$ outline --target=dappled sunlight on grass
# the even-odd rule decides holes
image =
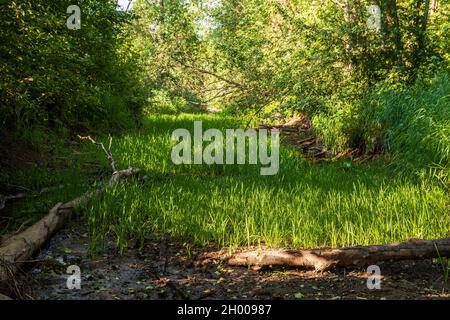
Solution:
[[[220,246],[230,246],[264,244],[272,246],[304,247],[360,245],[404,240],[411,237],[420,238],[444,237],[450,229],[450,220],[448,214],[448,195],[441,189],[433,184],[393,175],[383,163],[375,163],[347,166],[340,162],[312,164],[302,159],[299,153],[288,146],[282,146],[280,156],[280,172],[273,176],[260,176],[259,165],[174,165],[170,157],[171,149],[174,144],[171,140],[171,132],[178,128],[193,129],[193,120],[202,120],[204,128],[235,128],[243,125],[234,120],[217,116],[195,115],[150,117],[142,130],[115,139],[113,151],[121,167],[128,165],[142,169],[149,178],[144,181],[132,181],[110,188],[101,198],[92,200],[86,213],[95,246],[107,234],[115,236],[121,249],[125,249],[128,237],[136,237],[141,240],[152,230],[157,230],[201,244],[214,243]]]

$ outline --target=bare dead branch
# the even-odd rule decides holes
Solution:
[[[115,161],[112,155],[111,149],[112,143],[112,137],[113,136],[109,135],[109,139],[108,148],[106,148],[102,142],[98,142],[94,140],[91,136],[82,136],[78,135],[78,137],[82,140],[87,140],[91,142],[96,145],[99,145],[102,149],[106,155],[108,160],[110,163],[113,173],[113,174],[117,172],[118,171],[116,165]]]
[[[246,89],[246,86],[242,84],[232,80],[227,79],[222,76],[210,71],[200,68],[187,64],[177,59],[172,57],[172,59],[182,66],[196,71],[201,73],[210,75],[222,81],[239,88],[243,90],[244,89]]]

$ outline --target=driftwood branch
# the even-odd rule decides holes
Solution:
[[[83,139],[89,140],[94,143],[101,146],[110,161],[113,172],[109,182],[103,188],[87,192],[81,196],[67,203],[59,203],[52,208],[46,216],[39,221],[22,232],[9,238],[0,245],[0,284],[7,281],[12,278],[21,265],[29,260],[49,239],[54,233],[60,229],[65,222],[71,218],[74,209],[85,205],[90,199],[104,191],[106,187],[116,184],[120,179],[132,176],[137,174],[138,170],[129,167],[129,169],[117,171],[111,151],[111,146],[112,140],[110,136],[108,149],[102,143],[98,143],[89,136]]]
[[[366,265],[382,261],[401,260],[411,260],[433,258],[446,257],[450,257],[450,238],[445,239],[429,240],[422,240],[412,239],[406,242],[382,245],[362,246],[305,250],[267,249],[248,251],[234,254],[227,261],[229,265],[238,266],[266,266],[277,265],[307,267],[313,267],[317,270],[323,271],[335,266]]]

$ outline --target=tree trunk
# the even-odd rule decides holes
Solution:
[[[417,0],[416,11],[415,31],[416,35],[416,46],[413,55],[414,69],[417,69],[421,64],[424,59],[426,48],[426,32],[428,24],[428,20],[430,8],[430,0]],[[421,11],[422,5],[423,7],[423,11]]]
[[[353,30],[352,30],[356,22],[355,19],[356,19],[354,9],[350,1],[345,1],[343,5],[344,13],[344,18],[346,25],[348,37],[348,43],[346,47],[347,54],[348,56],[349,66],[353,68],[356,63],[356,58],[354,52],[357,45],[357,41],[356,36]]]
[[[0,283],[7,281],[12,278],[20,266],[32,257],[48,240],[72,215],[73,209],[81,206],[85,204],[94,196],[102,192],[105,189],[100,189],[94,191],[88,192],[77,198],[65,204],[59,203],[49,211],[48,215],[43,218],[39,221],[22,232],[7,239],[0,247]],[[114,173],[109,181],[108,186],[114,185],[122,178],[128,177],[136,174],[136,170],[129,168],[130,169],[119,171]]]
[[[313,267],[317,270],[326,270],[334,266],[368,265],[382,261],[399,260],[410,260],[443,257],[450,256],[450,238],[445,239],[431,240],[422,240],[412,239],[406,242],[393,244],[336,248],[331,248],[304,250],[270,249],[256,250],[233,254],[228,260],[228,265],[239,266],[250,266],[248,265],[263,266],[278,265],[308,267]]]
[[[432,0],[430,8],[430,12],[429,15],[431,16],[437,11],[438,7],[438,1],[436,0]]]
[[[394,43],[393,49],[396,51],[391,53],[396,65],[400,65],[402,60],[403,43],[398,12],[397,0],[387,0],[383,1],[380,1],[380,7],[383,8],[385,13],[383,21],[383,31],[385,35],[387,43]]]

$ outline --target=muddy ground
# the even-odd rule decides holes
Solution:
[[[104,251],[94,256],[88,254],[88,233],[81,218],[72,222],[52,238],[48,245],[27,268],[25,275],[18,279],[22,299],[190,299],[194,300],[207,299],[450,299],[450,290],[444,290],[443,272],[440,265],[429,260],[388,263],[379,263],[383,278],[380,290],[368,290],[366,268],[338,268],[320,274],[308,269],[286,268],[268,268],[257,270],[238,267],[231,268],[219,261],[204,258],[212,249],[205,248],[187,249],[183,244],[155,235],[149,236],[142,250],[137,249],[132,241],[123,256],[119,255],[112,241],[108,242]],[[69,265],[78,265],[81,270],[81,290],[68,290],[67,285],[67,269]]]

